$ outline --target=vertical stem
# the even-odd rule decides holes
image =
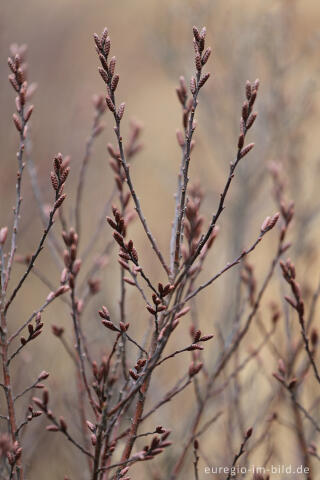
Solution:
[[[180,204],[177,212],[178,216],[177,221],[177,225],[175,233],[176,240],[175,240],[174,263],[174,268],[173,277],[175,277],[177,272],[179,268],[180,258],[180,254],[183,232],[183,222],[186,204],[187,187],[189,179],[188,174],[190,160],[191,148],[191,142],[194,131],[194,121],[195,111],[197,107],[197,98],[200,90],[199,83],[201,75],[201,71],[198,71],[197,75],[196,86],[196,90],[193,96],[193,104],[188,124],[188,128],[185,137],[185,141],[183,165],[182,170],[183,178],[183,182],[180,194]]]
[[[3,380],[8,412],[8,425],[10,434],[13,442],[17,441],[16,434],[17,429],[16,424],[16,416],[15,412],[11,381],[9,367],[7,362],[8,360],[8,353],[7,330],[7,324],[6,317],[3,311],[1,311],[1,352],[2,360]],[[20,465],[20,458],[16,463],[15,467],[19,476],[19,480],[23,480],[23,471]]]
[[[120,266],[121,271],[120,272],[121,276],[120,281],[121,287],[120,310],[120,321],[125,324],[126,318],[126,311],[125,307],[126,307],[125,303],[126,299],[126,288],[124,279],[125,277],[124,267]],[[121,354],[122,365],[123,375],[125,380],[128,380],[128,375],[127,371],[128,371],[126,359],[126,336],[122,333],[121,342],[119,346]],[[125,212],[125,208],[123,194],[122,189],[119,194],[121,206],[121,215],[124,216]]]
[[[309,473],[306,477],[307,480],[312,480],[312,473],[309,454],[302,422],[300,413],[297,406],[293,401],[292,406],[294,416],[296,428],[296,434],[300,450],[301,450],[302,459],[304,468],[308,468]]]

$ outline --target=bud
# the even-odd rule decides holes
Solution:
[[[33,105],[30,105],[27,110],[24,116],[25,123],[26,121],[27,123],[30,118],[33,111],[34,107]]]
[[[205,348],[197,344],[193,344],[186,348],[187,351],[202,350]]]
[[[52,325],[52,333],[59,338],[63,335],[64,331],[64,328],[63,327],[59,327],[55,325]]]
[[[107,328],[112,331],[116,331],[118,332],[119,330],[117,328],[111,321],[107,320],[102,320],[103,325]]]
[[[57,432],[61,430],[57,427],[58,426],[52,424],[52,425],[47,426],[46,429],[48,431],[53,432]]]
[[[196,90],[196,82],[194,77],[192,77],[190,81],[190,90],[192,94],[195,94]]]
[[[89,429],[92,433],[94,433],[96,429],[95,425],[89,421],[86,421],[86,423]]]
[[[54,292],[50,292],[47,297],[46,300],[46,302],[50,302],[55,298],[55,294]]]
[[[175,320],[180,318],[185,315],[190,311],[191,307],[188,306],[184,308],[177,313],[174,318]]]
[[[61,416],[59,420],[60,420],[59,424],[60,422],[61,431],[66,432],[67,430],[67,424],[64,418],[62,417]]]
[[[278,212],[272,217],[267,216],[261,226],[261,233],[265,233],[273,228],[277,222],[280,216],[280,213]]]
[[[317,345],[318,341],[318,333],[316,329],[314,329],[311,331],[311,335],[310,338],[312,346],[315,347]]]
[[[202,68],[202,64],[200,54],[198,54],[200,53],[196,54],[195,59],[195,63],[197,71],[199,71],[200,72]]]
[[[109,109],[112,113],[115,113],[115,107],[110,97],[108,96],[106,96],[106,102]]]
[[[247,155],[252,149],[253,148],[255,144],[253,143],[251,143],[249,144],[241,150],[239,155],[240,157],[240,159]]]
[[[124,114],[125,108],[125,103],[121,103],[118,109],[117,114],[118,118],[121,120]]]
[[[196,41],[199,42],[201,40],[198,28],[195,26],[193,26],[193,34]]]
[[[56,298],[65,293],[69,291],[70,290],[69,286],[65,285],[61,285],[63,286],[60,286],[57,290],[54,295],[55,295],[55,299]]]
[[[202,59],[202,63],[204,66],[207,62],[211,54],[211,49],[210,47],[206,49],[203,55]]]
[[[54,208],[57,209],[61,206],[64,201],[66,197],[66,194],[64,194],[60,196],[57,200],[54,205]]]
[[[47,379],[49,377],[49,373],[45,371],[42,371],[39,376],[38,379],[39,381]]]
[[[119,80],[119,75],[115,75],[112,79],[111,84],[111,90],[114,92],[116,90]]]
[[[257,112],[255,112],[251,114],[248,119],[246,125],[247,129],[250,129],[253,124],[255,121],[257,116]]]
[[[0,229],[0,245],[4,245],[6,241],[8,232],[8,227],[4,227]]]
[[[16,127],[19,132],[21,133],[22,129],[21,121],[20,121],[19,117],[15,114],[13,114],[13,120]]]
[[[114,74],[116,62],[116,58],[115,56],[111,58],[109,66],[109,71],[112,77]]]
[[[184,138],[182,132],[179,130],[177,130],[176,133],[177,140],[179,145],[181,146],[179,147],[183,147],[184,145]]]
[[[149,305],[146,306],[146,307],[149,312],[153,315],[157,314],[156,313],[156,310],[155,310]]]
[[[130,375],[135,381],[138,380],[139,376],[138,374],[133,371],[135,370],[130,369],[129,372]]]
[[[251,85],[250,81],[247,80],[245,90],[246,88],[246,96],[248,100],[250,100],[251,94]]]
[[[199,83],[199,88],[200,88],[206,83],[210,76],[210,73],[209,72],[207,73],[200,78]]]

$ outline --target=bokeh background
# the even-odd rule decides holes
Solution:
[[[104,92],[91,34],[108,26],[120,76],[118,99],[126,102],[124,137],[128,130],[129,118],[137,118],[143,125],[143,149],[132,165],[132,175],[146,217],[165,255],[169,256],[169,233],[174,210],[174,194],[180,155],[175,133],[181,122],[181,114],[175,91],[180,74],[189,79],[193,71],[192,25],[207,26],[207,44],[214,48],[207,68],[214,74],[201,93],[197,115],[196,147],[191,162],[191,182],[198,181],[206,194],[202,211],[208,221],[215,208],[236,148],[245,81],[259,78],[261,82],[257,107],[259,115],[249,137],[257,145],[240,166],[220,224],[220,234],[201,277],[205,279],[231,260],[257,236],[263,219],[276,211],[268,167],[272,161],[283,164],[287,198],[295,200],[296,216],[290,237],[292,244],[290,255],[296,263],[307,300],[311,298],[319,282],[319,120],[319,85],[320,5],[317,0],[242,0],[184,0],[112,1],[58,0],[54,2],[9,0],[0,4],[0,65],[1,225],[11,225],[15,191],[17,135],[11,119],[14,108],[14,94],[8,82],[7,58],[11,43],[28,44],[28,79],[39,84],[34,97],[35,110],[32,119],[30,155],[37,169],[40,188],[45,202],[52,200],[49,174],[53,156],[58,152],[71,156],[71,170],[65,214],[73,222],[73,200],[86,141],[93,118],[92,95]],[[74,396],[76,383],[72,364],[59,342],[50,332],[52,323],[64,326],[72,344],[71,321],[68,309],[61,301],[44,314],[45,332],[16,364],[16,390],[20,392],[43,368],[51,373],[48,383],[56,411],[68,418],[76,434],[79,427]],[[45,432],[45,419],[34,421],[24,439],[30,479],[88,478],[84,472],[85,462],[63,438]],[[234,269],[197,299],[197,314],[203,331],[215,333],[217,339],[208,351],[208,368],[213,367],[223,343],[227,341],[235,314],[239,270]],[[114,142],[112,117],[106,112],[103,121],[107,127],[96,140],[87,179],[82,216],[83,231],[81,249],[88,245],[114,184],[106,148],[107,142]],[[255,425],[258,436],[268,411],[266,402],[274,386],[271,375],[276,368],[274,356],[268,350],[242,374],[242,405],[245,427]],[[135,467],[132,471],[133,478],[165,478],[179,452],[194,400],[190,391],[163,408],[152,421],[173,429],[173,440],[177,442],[165,459]],[[94,350],[99,354],[110,347],[112,341],[101,327],[96,310],[105,303],[116,319],[118,312],[119,286],[119,266],[110,251],[105,269],[100,273],[101,291],[93,298],[86,311],[84,327]],[[208,464],[229,464],[240,442],[242,427],[236,415],[226,414],[203,438],[200,478],[206,478],[202,468]],[[22,226],[18,254],[26,255],[34,250],[42,228],[27,169],[24,177]],[[299,450],[293,429],[286,426],[290,421],[290,407],[284,408],[273,438],[275,463],[300,464]],[[42,303],[50,290],[34,275],[25,287],[11,314],[12,329]],[[165,279],[137,221],[130,226],[130,234],[144,257],[144,265],[156,282]],[[184,358],[172,361],[172,369],[161,371],[151,390],[150,405],[172,386],[186,366]],[[275,251],[277,234],[272,232],[250,258],[259,281],[266,272]],[[143,304],[133,289],[128,294],[130,318],[137,338],[142,338],[147,320]],[[269,324],[269,301],[283,302],[278,273],[263,303],[260,320]],[[57,287],[60,274],[47,248],[39,260],[38,267]],[[237,389],[231,385],[229,392],[212,401],[209,414],[222,407],[232,410]],[[87,264],[106,247],[112,235],[106,224]],[[243,349],[243,355],[262,338],[254,327]],[[189,336],[187,326],[171,344],[172,349],[186,345]],[[276,341],[278,350],[285,350],[288,342],[284,327],[280,326]],[[251,462],[257,464],[265,462],[265,450],[263,444],[252,453]],[[183,478],[192,478],[192,460],[190,456]],[[23,266],[16,264],[15,277],[22,273]],[[311,385],[307,405],[315,394]],[[293,317],[292,329],[298,331]]]

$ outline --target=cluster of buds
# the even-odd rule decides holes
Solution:
[[[126,176],[124,172],[121,167],[121,160],[120,153],[118,149],[116,150],[110,142],[107,146],[108,152],[111,158],[109,163],[111,167],[115,174],[115,182],[118,190],[121,195],[123,195],[122,202],[122,207],[124,211],[129,203],[131,196],[130,191],[125,194],[123,193]],[[142,145],[139,141],[140,134],[142,129],[141,125],[136,122],[131,122],[130,126],[131,128],[130,132],[129,139],[125,148],[126,161],[128,162],[142,149]]]
[[[69,174],[70,170],[69,164],[70,158],[66,157],[64,160],[61,152],[54,158],[53,165],[54,171],[51,172],[51,180],[52,186],[56,194],[56,200],[54,206],[54,210],[58,209],[62,204],[66,197],[66,194],[63,193],[65,182]]]
[[[144,367],[146,363],[146,359],[139,359],[133,369],[130,369],[129,372],[130,375],[133,380],[137,381],[141,374]]]
[[[64,230],[62,233],[62,237],[64,241],[66,248],[64,252],[64,261],[65,267],[61,275],[61,284],[68,282],[69,288],[74,289],[75,279],[79,272],[82,264],[81,259],[77,259],[78,235],[72,227],[67,234]]]
[[[116,377],[113,375],[109,377],[110,364],[109,364],[107,356],[103,355],[101,359],[100,365],[98,365],[96,361],[92,361],[92,371],[94,379],[92,386],[97,396],[98,400],[95,404],[96,408],[99,413],[102,413],[102,409],[105,402],[107,398],[106,393],[112,387],[116,380]],[[94,446],[95,439],[91,438],[92,442]],[[89,424],[92,425],[89,421],[88,426],[89,429]]]
[[[204,335],[203,337],[201,330],[197,329],[192,325],[190,329],[190,333],[192,340],[193,338],[192,346],[198,346],[197,344],[201,342],[205,342],[210,340],[215,336],[213,335]],[[202,350],[202,346],[201,348],[197,348]],[[196,349],[195,347],[194,350]]]
[[[0,458],[2,458],[5,456],[7,456],[7,454],[12,448],[12,440],[9,434],[5,433],[1,433],[0,436]]]
[[[189,191],[189,196],[188,201],[185,212],[185,217],[184,229],[185,237],[187,241],[188,245],[188,250],[183,246],[182,251],[185,260],[192,257],[195,252],[201,235],[201,231],[204,219],[202,215],[200,215],[200,209],[203,198],[203,193],[199,185],[196,184],[191,187]]]
[[[128,262],[132,261],[137,268],[138,266],[138,255],[132,240],[125,242],[126,231],[126,227],[127,223],[125,219],[117,208],[113,207],[112,209],[114,218],[114,221],[111,217],[107,217],[107,221],[114,231],[113,236],[115,240],[118,244],[120,248],[119,257],[119,263],[124,269],[129,270]]]
[[[315,372],[317,379],[319,379],[319,375],[313,358],[318,344],[318,332],[316,329],[312,328],[310,339],[308,337],[305,321],[304,314],[305,308],[300,286],[296,279],[296,270],[294,265],[289,258],[286,262],[280,261],[280,264],[283,276],[285,280],[290,286],[293,297],[289,296],[285,296],[285,300],[295,309],[298,315],[299,322],[301,329],[302,338],[311,363]]]
[[[180,87],[176,88],[177,95],[182,107],[182,125],[185,133],[187,130],[189,117],[193,108],[193,104],[194,102],[193,97],[188,98],[188,94],[187,85],[184,77],[180,76],[179,82],[179,86]],[[182,149],[185,145],[185,135],[180,131],[182,130],[177,130],[176,133],[177,142]],[[190,144],[190,152],[194,149],[195,142],[193,139]]]
[[[211,48],[209,47],[205,50],[206,27],[203,27],[200,33],[195,25],[193,28],[193,36],[194,34],[193,43],[195,52],[195,56],[194,60],[197,74],[196,77],[192,77],[190,83],[190,90],[193,96],[197,95],[199,90],[206,82],[210,76],[210,72],[202,75],[202,68],[207,62],[211,54]]]
[[[96,432],[97,428],[97,425],[87,420],[86,423],[88,428],[90,432],[90,436],[92,445],[95,446],[97,442]]]
[[[281,165],[277,164],[273,162],[270,166],[269,169],[272,176],[274,189],[273,187],[274,195],[275,199],[280,208],[280,211],[283,222],[281,229],[280,242],[283,243],[289,226],[293,218],[294,214],[294,202],[287,202],[284,195],[285,180],[284,179],[281,170]],[[281,254],[283,253],[291,246],[288,243],[282,246]]]
[[[27,421],[30,422],[35,418],[36,418],[42,415],[42,411],[38,410],[35,410],[31,404],[28,407]],[[39,389],[39,386],[38,387]]]
[[[61,415],[58,422],[57,420],[57,424],[52,424],[47,426],[46,429],[47,431],[54,432],[63,432],[63,433],[67,432],[68,427],[66,422],[64,418]]]
[[[46,388],[43,392],[42,399],[35,397],[32,398],[33,403],[35,403],[46,416],[50,420],[54,423],[47,426],[45,430],[52,432],[61,432],[66,433],[68,428],[67,424],[64,418],[60,416],[59,420],[54,417],[52,410],[48,409],[49,399],[49,393]]]
[[[24,63],[24,59],[26,51],[26,47],[24,46],[18,47],[16,46],[12,49],[14,54],[8,58],[8,63],[11,73],[9,76],[9,80],[12,86],[17,93],[16,104],[17,113],[13,113],[13,121],[22,138],[25,139],[27,132],[27,124],[32,114],[34,108],[33,105],[26,107],[26,103],[28,99],[32,94],[33,88],[28,88],[28,84],[26,80],[26,64]]]
[[[190,187],[189,191],[188,202],[185,209],[184,228],[184,233],[187,245],[183,243],[181,250],[184,259],[186,263],[192,258],[196,251],[201,237],[201,231],[204,219],[200,213],[200,209],[203,199],[203,193],[200,184],[196,183]],[[202,249],[200,255],[200,262],[195,262],[189,270],[190,277],[193,277],[201,271],[202,264],[208,252],[211,248],[219,232],[219,227],[215,226],[212,231],[210,236],[204,247]]]
[[[1,433],[3,434],[0,434],[0,459],[5,459],[6,457],[8,461],[11,466],[15,465],[15,464],[19,459],[20,458],[22,453],[22,449],[17,441],[13,442],[9,434],[5,433]]]
[[[195,53],[194,62],[195,60],[196,75],[191,77],[190,84],[191,98],[188,98],[188,91],[186,82],[183,76],[180,77],[179,82],[179,87],[176,88],[178,99],[182,107],[182,123],[184,131],[184,135],[180,130],[177,130],[177,139],[178,143],[183,150],[187,137],[188,122],[191,114],[195,109],[197,98],[199,91],[210,77],[210,73],[202,74],[203,67],[207,62],[211,54],[211,49],[210,47],[204,50],[205,44],[206,30],[205,26],[200,32],[194,25],[193,30],[194,37],[193,41]],[[191,139],[190,146],[190,151],[192,151],[195,142]],[[192,125],[193,130],[196,125]]]
[[[6,452],[6,456],[10,465],[13,467],[18,461],[20,458],[22,454],[22,449],[19,444],[18,441],[15,441],[14,443],[10,445],[10,449]]]
[[[35,397],[32,398],[33,403],[35,403],[41,410],[47,414],[49,413],[50,416],[52,416],[52,412],[49,410],[48,409],[49,397],[49,393],[47,389],[44,389],[42,395],[42,399]]]
[[[107,146],[108,152],[111,158],[110,165],[115,174],[115,183],[117,188],[119,192],[123,195],[124,184],[126,179],[125,172],[122,170],[121,165],[120,153],[114,149],[114,148],[110,142]],[[123,208],[126,208],[129,203],[130,199],[130,192],[127,192],[123,199]]]
[[[155,456],[161,454],[164,450],[166,448],[172,445],[172,442],[167,440],[171,432],[170,430],[166,430],[159,436],[154,436],[150,444],[151,445],[146,445],[142,451],[136,454],[138,459],[144,461],[148,460],[152,460]],[[163,427],[158,427],[161,428],[163,431]]]
[[[282,269],[283,276],[286,281],[290,286],[294,297],[294,299],[288,296],[285,296],[286,301],[296,310],[303,319],[304,312],[304,302],[301,295],[301,290],[300,286],[296,280],[296,273],[295,266],[289,258],[286,262],[280,261],[281,271]]]
[[[165,303],[164,302],[165,297],[166,297],[173,291],[175,287],[169,283],[164,286],[162,283],[158,283],[158,294],[154,293],[152,296],[154,307],[153,307],[149,305],[146,306],[147,310],[153,315],[157,315],[157,313],[159,313],[167,309],[167,307]]]
[[[99,68],[99,72],[103,80],[106,85],[107,89],[106,103],[109,109],[114,115],[118,122],[123,116],[125,108],[125,104],[121,103],[117,111],[114,102],[114,92],[115,92],[119,82],[119,75],[115,73],[116,59],[117,58],[113,56],[109,61],[108,59],[110,51],[111,43],[110,38],[108,34],[108,30],[105,28],[102,33],[100,38],[97,34],[94,34],[94,38],[96,49],[101,65]]]
[[[254,143],[251,143],[244,147],[244,143],[247,132],[252,126],[255,121],[257,116],[257,112],[252,112],[253,107],[256,99],[260,81],[258,79],[252,83],[247,80],[245,90],[246,96],[246,100],[243,104],[242,109],[242,113],[240,123],[240,134],[238,140],[238,161],[245,156],[251,151],[254,146]]]
[[[164,298],[170,293],[174,290],[174,285],[172,285],[169,283],[164,286],[161,282],[159,283],[158,284],[158,288],[159,296],[162,300]]]
[[[192,352],[192,359],[193,363],[191,365],[189,369],[189,373],[190,377],[197,373],[201,370],[202,366],[200,359],[200,352],[205,348],[199,343],[210,341],[215,335],[202,335],[202,332],[193,325],[191,325],[190,330],[190,335],[192,339],[192,344],[184,350]]]
[[[23,346],[25,345],[36,338],[42,333],[43,323],[41,320],[41,316],[40,312],[38,312],[35,319],[35,323],[34,327],[31,323],[29,323],[28,328],[28,332],[29,334],[27,338],[23,337],[20,338],[21,345]]]
[[[130,323],[126,323],[120,322],[118,327],[112,322],[110,318],[110,314],[106,306],[102,306],[98,313],[102,320],[103,325],[110,330],[113,331],[124,334],[128,329],[130,325]]]

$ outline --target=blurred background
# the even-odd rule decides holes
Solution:
[[[290,256],[295,261],[307,303],[312,298],[319,281],[319,124],[319,85],[320,5],[317,0],[222,1],[218,0],[107,1],[59,0],[53,2],[12,0],[0,4],[0,100],[1,190],[0,225],[11,225],[15,191],[17,136],[11,117],[14,110],[14,94],[8,82],[7,59],[11,43],[28,44],[28,80],[39,85],[32,101],[35,105],[30,134],[29,157],[36,167],[41,195],[46,204],[52,200],[49,174],[54,155],[59,152],[71,156],[71,172],[64,211],[72,225],[75,193],[81,164],[94,113],[91,96],[105,92],[91,35],[107,26],[111,36],[111,54],[116,56],[119,75],[118,100],[126,102],[124,137],[128,134],[130,117],[143,123],[143,149],[134,160],[131,171],[144,213],[165,255],[169,258],[169,238],[174,209],[174,195],[181,154],[176,139],[176,129],[181,127],[181,112],[175,91],[180,75],[185,75],[188,83],[193,70],[192,25],[207,26],[207,43],[214,49],[207,68],[213,75],[201,92],[197,114],[196,146],[191,160],[190,183],[199,182],[206,196],[201,210],[208,222],[214,212],[236,150],[245,81],[259,78],[261,82],[257,104],[258,118],[248,137],[257,146],[240,165],[220,222],[220,233],[201,276],[205,280],[232,260],[257,237],[262,221],[277,210],[273,197],[269,166],[273,161],[282,165],[286,197],[295,201],[296,217],[289,237],[292,242]],[[202,439],[203,456],[200,461],[201,479],[204,465],[229,465],[240,443],[243,428],[254,425],[257,439],[274,407],[267,402],[275,385],[271,374],[276,368],[275,357],[268,348],[241,375],[243,426],[236,415],[225,414]],[[55,411],[65,416],[77,435],[79,425],[74,399],[75,386],[73,366],[60,343],[51,333],[51,324],[63,325],[72,345],[71,317],[63,302],[58,302],[44,314],[45,332],[16,364],[16,390],[20,391],[44,369],[50,372],[48,383]],[[24,439],[30,479],[88,478],[83,472],[85,463],[76,450],[61,437],[45,431],[46,420],[33,421]],[[202,331],[217,335],[206,356],[209,371],[213,368],[223,344],[228,341],[237,307],[236,300],[239,282],[239,269],[234,269],[197,298],[196,309]],[[83,200],[81,251],[85,251],[114,187],[114,174],[110,168],[106,144],[114,142],[113,121],[108,111],[103,118],[105,129],[95,142]],[[186,392],[165,406],[149,423],[173,429],[173,441],[178,442],[165,457],[132,469],[133,478],[166,479],[179,452],[195,397]],[[119,308],[119,266],[110,247],[105,268],[98,273],[102,289],[92,299],[85,312],[83,326],[97,356],[109,348],[111,342],[96,313],[102,304],[107,305],[116,320]],[[42,230],[38,208],[26,168],[23,189],[23,205],[18,254],[25,255],[33,252]],[[285,407],[278,412],[281,419],[271,439],[274,463],[301,464],[301,459],[294,429],[290,429],[290,409]],[[11,312],[11,326],[19,325],[42,303],[50,290],[33,274]],[[139,251],[144,253],[144,266],[154,281],[166,281],[137,220],[130,225],[130,233]],[[258,283],[264,278],[277,248],[277,233],[273,231],[250,257]],[[161,370],[151,389],[150,406],[172,386],[185,368],[185,359],[173,360],[171,374]],[[128,312],[137,338],[143,337],[147,322],[143,303],[134,289],[128,289]],[[271,300],[282,305],[284,290],[278,270],[264,300],[260,318],[269,327]],[[44,249],[37,266],[57,288],[61,274],[48,250]],[[232,384],[225,394],[213,399],[208,418],[223,405],[233,409],[238,386]],[[110,227],[104,225],[93,251],[88,257],[85,271],[111,240]],[[245,356],[262,338],[254,326],[240,354]],[[287,351],[288,331],[281,323],[275,342],[278,350]],[[250,462],[256,464],[266,461],[266,446],[263,442],[250,456]],[[170,345],[172,351],[189,343],[188,327]],[[299,331],[293,314],[287,325],[293,336]],[[312,384],[304,402],[309,405],[316,397]],[[193,478],[191,456],[183,478]],[[15,264],[15,277],[20,277],[24,266]],[[313,413],[320,418],[317,404]],[[182,403],[186,413],[180,416]]]

